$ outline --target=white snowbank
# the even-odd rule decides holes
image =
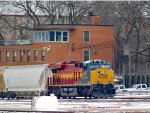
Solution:
[[[32,104],[33,102],[32,106],[33,104],[33,110],[38,111],[56,111],[58,107],[58,100],[56,96],[54,96],[54,94],[49,95],[51,96],[46,96],[34,97]]]

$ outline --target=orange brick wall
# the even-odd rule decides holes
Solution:
[[[2,51],[2,62],[0,62],[0,66],[13,65],[25,65],[36,64],[53,63],[67,61],[71,60],[72,61],[76,60],[79,61],[83,61],[83,51],[86,50],[90,50],[91,52],[90,60],[96,59],[100,59],[109,61],[113,66],[113,50],[114,30],[114,26],[80,26],[76,25],[74,30],[69,30],[69,42],[42,42],[40,43],[38,42],[31,45],[13,46],[0,46],[0,51]],[[83,31],[89,31],[90,33],[90,43],[83,43]],[[41,61],[41,50],[44,50],[44,47],[48,47],[50,44],[50,51],[46,52],[46,61]],[[13,49],[17,51],[17,62],[12,62],[13,58],[12,60]],[[24,57],[24,62],[20,62],[20,50],[25,50]],[[6,50],[9,51],[10,51],[11,60],[10,62],[6,62]],[[29,62],[27,62],[27,54],[26,50],[31,50],[31,61]],[[35,62],[34,59],[34,50],[38,50],[38,61]],[[73,44],[74,44],[74,50],[71,49]],[[112,42],[108,44],[103,44],[108,42]]]

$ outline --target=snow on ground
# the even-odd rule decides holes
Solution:
[[[113,111],[111,112],[120,111],[130,111],[128,110],[133,111],[150,111],[150,102],[123,102],[119,101],[121,102],[100,102],[102,103],[96,102],[83,102],[77,103],[71,102],[67,103],[69,102],[61,103],[59,104],[59,108],[58,108],[59,110],[64,109],[70,111],[87,111],[91,112],[96,111],[94,112],[98,111],[96,112],[101,111]]]
[[[113,98],[111,102],[110,99],[86,99],[88,100],[82,99],[59,99],[58,102],[58,111],[71,111],[79,113],[81,112],[92,113],[117,113],[134,112],[150,112],[150,100],[146,101],[144,99],[141,101],[137,98],[145,98],[148,96],[146,95],[132,95],[118,96],[120,95],[113,97],[116,98],[120,97],[120,99],[116,99],[118,100],[116,102]],[[32,111],[31,100],[29,99],[27,100],[0,100],[0,110],[21,110]],[[129,98],[137,97],[136,101],[132,101],[131,98],[130,101],[128,101],[125,99],[126,101],[124,101],[123,97],[126,98],[127,97]]]
[[[136,95],[132,94],[133,95],[129,94],[118,94],[113,98],[138,98],[136,99],[141,98],[150,98],[150,94],[147,95],[147,94]]]

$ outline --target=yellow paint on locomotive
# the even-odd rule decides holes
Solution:
[[[90,83],[93,84],[97,84],[98,82],[105,85],[109,84],[111,82],[114,86],[114,74],[113,70],[111,70],[104,68],[100,68],[102,69],[99,69],[91,71],[90,78]]]
[[[76,78],[81,79],[83,77],[83,73],[79,72],[81,73],[77,72],[79,73],[58,73],[53,75],[53,77],[57,77],[69,79],[70,78]]]

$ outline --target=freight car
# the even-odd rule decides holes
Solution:
[[[87,97],[91,98],[92,97],[97,98],[101,97],[99,98],[105,97],[105,98],[109,97],[113,97],[115,93],[114,84],[114,73],[112,69],[111,70],[110,65],[107,61],[97,60],[93,60],[91,61],[87,61],[83,63],[81,62],[76,62],[78,61],[68,63],[66,62],[57,64],[53,64],[48,67],[51,68],[53,73],[54,73],[53,77],[48,78],[48,94],[53,93],[59,98],[62,97],[64,98],[69,97],[69,98],[74,97],[72,98],[79,97],[83,97],[87,98]]]
[[[44,64],[46,65],[37,65],[19,66],[12,66],[2,67],[0,70],[0,98],[9,98],[7,99],[13,98],[29,98],[33,96],[44,95],[45,92],[47,92],[47,78],[53,75],[54,74],[50,71],[52,70],[48,68],[48,64]]]

